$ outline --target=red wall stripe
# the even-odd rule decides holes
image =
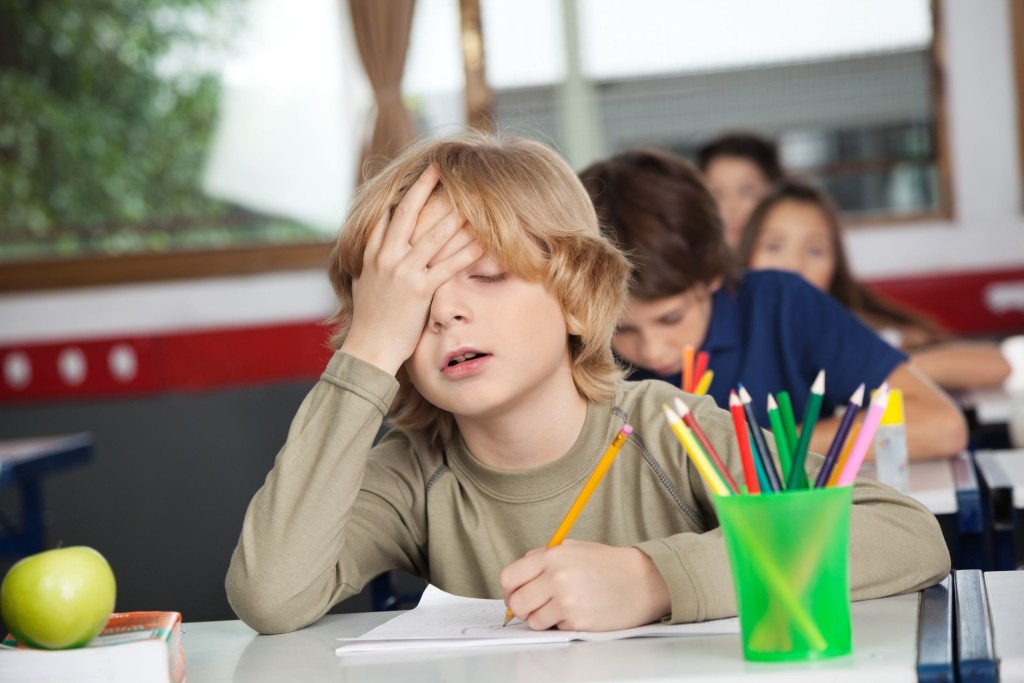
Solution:
[[[150,337],[124,337],[0,347],[0,404],[161,393],[176,391],[197,391],[300,379],[316,380],[332,354],[327,346],[329,331],[321,322],[315,322],[170,334]]]
[[[965,335],[980,335],[1003,336],[1024,332],[1024,268],[980,272],[969,272],[907,278],[873,280],[869,283],[873,290],[886,297],[929,315],[949,331]],[[995,285],[1012,289],[1020,288],[1022,293],[1017,306],[1004,310],[991,310],[988,305],[988,295]]]
[[[0,404],[9,404],[196,391],[297,380],[316,380],[332,353],[327,346],[330,331],[320,320],[296,323],[186,332],[145,336],[131,336],[0,346]],[[932,315],[949,330],[966,335],[1004,336],[1024,332],[1024,293],[1019,306],[1000,311],[989,310],[985,295],[995,285],[1024,288],[1024,268],[985,272],[976,272],[870,281],[870,285],[880,294]]]

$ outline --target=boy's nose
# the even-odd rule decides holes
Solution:
[[[470,318],[468,305],[461,293],[461,289],[456,281],[450,280],[438,287],[433,296],[431,303],[428,322],[432,329],[437,330],[443,329],[451,325],[467,322]]]

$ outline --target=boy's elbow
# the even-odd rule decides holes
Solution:
[[[294,607],[287,602],[273,600],[270,593],[252,589],[246,590],[235,589],[229,584],[227,588],[228,601],[233,611],[240,620],[254,630],[263,635],[273,635],[291,632],[309,625],[313,620],[296,615]]]
[[[307,610],[303,609],[297,597],[285,590],[279,582],[273,582],[266,576],[260,577],[244,570],[241,562],[232,561],[225,582],[225,589],[229,604],[238,618],[260,634],[279,634],[294,631],[313,623],[321,614],[312,614]]]

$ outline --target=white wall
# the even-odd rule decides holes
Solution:
[[[850,236],[850,252],[856,272],[863,277],[893,277],[927,273],[1024,267],[1024,217],[1022,213],[1022,180],[1017,139],[1018,131],[1008,2],[1004,0],[969,2],[942,0],[948,129],[953,174],[954,214],[951,220],[855,230]],[[331,313],[334,299],[324,275],[318,271],[201,281],[0,295],[0,345],[129,334],[157,333],[169,330],[235,326],[319,319]]]
[[[946,88],[947,136],[951,152],[954,216],[948,221],[910,224],[852,231],[849,237],[850,256],[860,277],[896,277],[905,275],[1024,266],[1024,217],[1022,213],[1022,181],[1018,151],[1018,116],[1016,112],[1009,2],[1002,0],[964,3],[958,0],[942,0]]]

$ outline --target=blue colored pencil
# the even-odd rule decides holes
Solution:
[[[739,384],[739,396],[747,418],[750,434],[756,445],[762,465],[772,491],[778,492],[783,488],[773,462],[761,429],[757,420],[750,395],[742,384]]]

